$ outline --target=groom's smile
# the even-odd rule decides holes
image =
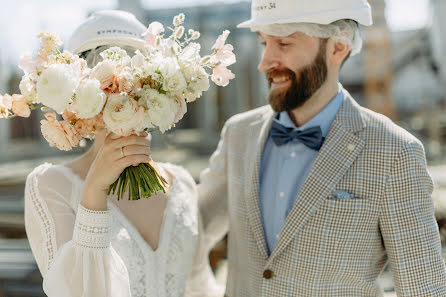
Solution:
[[[327,78],[326,47],[326,39],[322,39],[311,37],[299,32],[297,32],[285,37],[279,37],[258,33],[259,38],[264,46],[264,53],[258,69],[266,75],[270,91],[268,97],[271,107],[277,112],[290,111],[300,106],[310,99],[317,90],[323,85]]]

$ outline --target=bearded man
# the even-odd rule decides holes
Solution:
[[[258,68],[266,75],[270,88],[268,105],[233,117],[225,124],[218,147],[210,160],[210,167],[201,173],[201,182],[198,188],[203,225],[211,245],[228,231],[228,275],[226,293],[227,297],[292,296],[383,296],[377,279],[385,265],[389,262],[398,296],[446,296],[446,270],[431,196],[433,185],[427,169],[424,150],[421,142],[386,117],[358,105],[352,97],[339,83],[339,71],[348,57],[359,52],[362,44],[358,24],[372,25],[371,9],[366,0],[252,0],[252,19],[239,25],[256,32],[265,49]]]

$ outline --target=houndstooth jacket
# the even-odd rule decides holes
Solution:
[[[440,239],[431,196],[433,185],[427,170],[423,146],[417,139],[385,117],[359,106],[344,89],[345,97],[344,102],[333,123],[325,141],[286,221],[275,248],[268,257],[258,200],[260,157],[275,114],[268,105],[233,117],[225,124],[218,147],[210,159],[210,167],[201,173],[199,189],[199,204],[208,241],[210,246],[218,240],[229,230],[228,243],[228,275],[226,293],[227,297],[314,296],[382,296],[382,290],[376,280],[386,263],[390,264],[398,296],[446,296],[446,266],[442,257]],[[334,193],[347,193],[354,199],[336,199]]]

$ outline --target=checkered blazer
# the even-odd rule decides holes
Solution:
[[[345,90],[344,102],[335,119],[324,143],[285,223],[276,246],[268,257],[259,207],[259,173],[261,154],[275,114],[268,105],[233,117],[225,124],[218,147],[210,159],[210,167],[202,172],[199,188],[199,201],[206,236],[210,247],[229,230],[228,245],[228,276],[225,294],[229,297],[312,296],[382,296],[382,291],[376,280],[386,263],[390,263],[398,296],[446,296],[446,267],[442,256],[438,227],[435,220],[433,203],[431,196],[433,185],[427,170],[423,146],[417,139],[385,117],[359,106]],[[349,193],[353,199],[335,199],[334,192]]]

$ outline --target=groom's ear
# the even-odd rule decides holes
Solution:
[[[330,64],[334,66],[339,66],[340,69],[342,66],[349,57],[351,52],[349,44],[332,38],[329,38],[327,42],[327,63]]]

